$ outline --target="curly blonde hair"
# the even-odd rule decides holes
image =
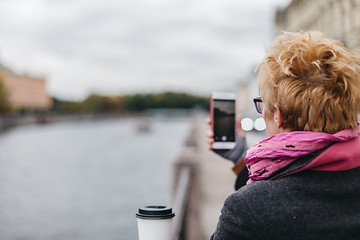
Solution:
[[[303,32],[299,33],[285,33],[276,38],[274,45],[268,50],[268,54],[264,61],[259,65],[259,90],[264,102],[264,115],[273,116],[277,104],[284,121],[282,127],[295,131],[311,131],[333,133],[344,129],[357,127],[357,118],[360,111],[360,58],[346,48],[339,41],[322,37],[322,33],[314,32]]]

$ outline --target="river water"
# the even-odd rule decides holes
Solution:
[[[153,204],[170,204],[170,198],[172,179],[172,161],[179,152],[183,141],[190,129],[190,118],[155,117],[150,119],[150,132],[137,132],[137,118],[131,118],[69,122],[19,127],[0,134],[0,238],[8,240],[70,240],[90,240],[94,239],[109,240],[115,239],[128,240],[138,239],[135,213],[138,207]]]

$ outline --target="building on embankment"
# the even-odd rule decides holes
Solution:
[[[8,98],[11,104],[17,109],[43,110],[47,110],[51,108],[53,103],[50,95],[47,90],[46,85],[46,79],[41,77],[37,77],[26,74],[18,74],[8,68],[0,67],[0,74],[8,93]]]
[[[304,30],[307,31],[319,31],[323,33],[327,36],[341,41],[347,48],[360,55],[360,0],[318,0],[314,1],[310,0],[293,0],[286,8],[277,10],[275,21],[277,28],[277,35],[283,31],[295,32]]]

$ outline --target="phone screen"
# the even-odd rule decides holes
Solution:
[[[215,142],[234,142],[235,140],[235,101],[233,100],[224,100],[214,99],[213,101],[214,121],[213,119],[214,129],[214,138]]]

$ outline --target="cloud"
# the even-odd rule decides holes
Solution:
[[[121,1],[115,0],[90,1],[86,0],[70,1],[66,0],[5,0],[0,3],[0,13],[4,20],[0,24],[0,56],[3,62],[16,70],[33,72],[47,76],[51,93],[59,97],[74,98],[81,98],[92,92],[97,91],[103,94],[116,94],[143,91],[177,90],[203,94],[219,88],[235,89],[238,80],[249,74],[250,69],[262,58],[265,44],[269,43],[273,35],[273,16],[275,7],[286,4],[287,0],[278,1],[264,0],[255,2],[228,0],[219,1],[203,0],[125,0]]]

